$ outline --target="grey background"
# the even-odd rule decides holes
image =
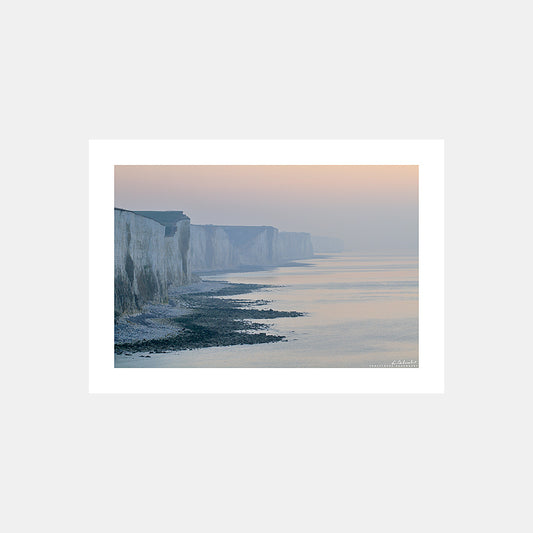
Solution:
[[[530,485],[531,315],[530,197],[532,128],[530,57],[532,42],[526,2],[491,3],[468,2],[156,2],[135,4],[109,1],[7,3],[1,18],[4,62],[2,92],[3,275],[2,396],[3,528],[7,531],[195,532],[350,531],[378,532],[531,531]],[[87,392],[88,198],[88,138],[352,138],[389,139],[445,138],[446,146],[446,394],[434,396],[89,396]]]

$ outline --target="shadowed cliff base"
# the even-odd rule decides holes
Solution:
[[[304,316],[302,312],[267,309],[268,300],[247,300],[219,297],[239,295],[270,287],[266,285],[218,282],[199,282],[186,287],[175,288],[169,295],[169,305],[151,305],[146,307],[141,314],[130,317],[122,317],[115,325],[115,355],[127,357],[140,352],[145,353],[139,357],[150,357],[159,353],[208,347],[266,343],[283,341],[286,337],[265,333],[269,328],[269,324],[253,322],[253,320]]]

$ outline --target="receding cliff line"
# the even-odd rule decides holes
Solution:
[[[274,266],[290,260],[308,258],[313,256],[313,249],[310,235],[306,233],[280,232],[277,228],[270,226],[226,226],[204,225],[191,225],[191,268],[195,271],[216,271],[240,268],[251,266]]]
[[[168,286],[172,284],[183,285],[191,281],[190,254],[190,219],[180,211],[156,212],[135,212],[115,208],[115,314],[137,311],[147,302],[164,303],[168,301]]]
[[[342,252],[344,249],[344,243],[341,239],[332,237],[318,236],[313,235],[311,238],[314,251],[318,253],[333,253]]]
[[[279,265],[291,260],[313,257],[312,237],[307,233],[281,232],[273,226],[235,226],[191,225],[190,220],[182,211],[130,211],[115,208],[115,315],[139,311],[145,303],[168,303],[168,286],[173,285],[184,285],[191,282],[194,271],[212,272],[250,267]]]
[[[304,259],[312,257],[314,252],[310,234],[301,232],[279,232],[278,239],[278,255],[280,261],[286,261],[298,259]]]

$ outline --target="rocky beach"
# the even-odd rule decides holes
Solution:
[[[257,320],[303,316],[304,313],[293,311],[279,311],[268,308],[268,299],[246,300],[232,297],[268,288],[268,285],[240,283],[232,283],[220,281],[199,281],[188,285],[170,287],[168,291],[168,303],[146,304],[139,313],[121,316],[115,319],[115,359],[141,357],[150,358],[166,352],[220,346],[268,343],[283,341],[285,336],[268,334],[269,325],[262,322],[253,322]]]

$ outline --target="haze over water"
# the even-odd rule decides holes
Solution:
[[[281,231],[308,232],[314,235],[341,238],[344,242],[344,249],[352,251],[368,250],[375,252],[394,250],[411,253],[418,249],[418,166],[369,165],[302,165],[270,166],[266,165],[178,166],[115,166],[115,206],[131,210],[182,210],[190,217],[192,224],[236,225],[268,225],[276,227]]]
[[[363,255],[352,253],[336,254],[319,254],[311,259],[294,263],[301,266],[278,267],[271,270],[203,276],[205,280],[215,280],[274,285],[268,289],[232,297],[250,300],[266,299],[272,301],[263,308],[306,312],[307,316],[292,318],[279,318],[268,320],[253,320],[273,325],[268,333],[286,335],[287,341],[265,344],[205,348],[157,355],[142,361],[142,366],[185,367],[361,367],[400,366],[407,362],[408,366],[418,366],[418,257],[414,255]]]
[[[272,326],[267,333],[285,335],[288,342],[208,348],[165,354],[122,362],[130,366],[235,367],[344,367],[397,366],[398,361],[416,366],[418,362],[418,166],[386,165],[249,165],[163,166],[115,166],[115,206],[132,210],[183,210],[194,224],[237,225],[272,225],[281,231],[308,232],[313,235],[340,238],[349,252],[338,254],[320,254],[291,266],[259,271],[202,276],[202,279],[273,285],[277,287],[234,297],[250,300],[267,299],[273,301],[265,308],[308,313],[302,317],[264,320]]]

